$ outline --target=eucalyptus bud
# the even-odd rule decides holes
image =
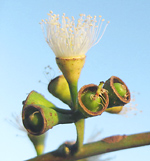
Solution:
[[[50,81],[49,85],[48,86],[48,91],[54,96],[70,106],[71,106],[71,98],[70,93],[69,86],[64,76],[62,75],[59,76]]]

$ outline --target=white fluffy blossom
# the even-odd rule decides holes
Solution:
[[[85,55],[85,54],[91,47],[99,42],[103,35],[109,22],[108,22],[102,30],[102,25],[104,21],[104,19],[102,19],[102,16],[99,16],[98,21],[96,20],[96,16],[92,17],[90,15],[86,16],[85,14],[80,14],[80,17],[76,24],[74,17],[70,19],[63,14],[62,17],[61,22],[60,24],[60,20],[59,15],[53,14],[52,10],[48,15],[48,19],[44,20],[40,23],[42,27],[46,41],[53,51],[55,53],[56,57],[72,57],[76,56]]]

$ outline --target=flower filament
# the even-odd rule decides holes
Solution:
[[[62,23],[60,23],[59,19],[59,15],[54,14],[52,13],[54,12],[50,11],[48,19],[44,20],[40,23],[42,27],[46,41],[53,51],[55,53],[56,57],[68,57],[84,55],[91,47],[99,42],[103,35],[109,22],[108,21],[102,32],[102,25],[104,21],[100,15],[98,23],[95,15],[93,18],[89,15],[87,16],[84,14],[80,14],[80,18],[78,20],[76,25],[75,23],[75,19],[72,15],[72,18],[70,19],[63,14],[62,17]]]

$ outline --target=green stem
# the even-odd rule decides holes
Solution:
[[[81,159],[92,156],[102,154],[119,150],[131,148],[138,147],[146,145],[150,145],[150,132],[146,132],[148,133],[134,134],[135,135],[121,136],[124,138],[119,141],[114,141],[113,137],[110,137],[104,140],[98,141],[96,142],[83,145],[83,146],[80,151],[71,156],[64,157],[60,156],[57,150],[52,152],[47,153],[41,156],[36,157],[32,159],[26,160],[29,161],[42,161],[40,160],[47,161],[72,161],[76,160]],[[108,143],[108,140],[110,140],[110,143]],[[118,137],[120,136],[115,136]],[[107,143],[106,141],[107,139]],[[112,140],[112,144],[111,142]]]
[[[68,110],[56,107],[53,107],[51,108],[58,112],[64,114],[73,114],[73,111],[72,110]]]
[[[66,124],[75,122],[75,121],[71,114],[66,114],[58,113],[59,120],[58,124]]]
[[[77,104],[77,98],[78,94],[77,83],[79,82],[75,81],[77,82],[73,82],[69,83],[68,81],[71,97],[72,101],[72,110],[75,111],[76,111],[78,107]]]
[[[79,119],[81,120],[78,120],[75,124],[77,132],[77,139],[75,145],[73,147],[73,153],[77,151],[81,148],[83,144],[84,134],[84,119]],[[78,81],[70,82],[68,81],[70,91],[72,102],[72,111],[75,111],[73,112],[77,111],[78,107],[77,102],[78,91],[77,87]],[[68,118],[67,120],[69,120]]]
[[[73,147],[73,153],[77,151],[82,147],[84,138],[84,121],[85,123],[84,119],[82,119],[78,120],[75,124],[77,133],[77,139],[75,145]],[[71,97],[72,101],[72,109],[73,111],[77,111],[78,107],[77,104],[77,100],[78,92],[77,85],[78,81],[74,81],[76,82],[68,82],[70,90]]]
[[[37,153],[37,155],[39,155],[43,154],[44,149],[45,145],[45,143],[46,133],[45,133],[41,135],[32,135],[28,133],[28,136],[31,141],[33,144]]]
[[[77,139],[75,144],[74,147],[73,151],[77,152],[78,151],[82,148],[84,139],[84,131],[85,119],[81,119],[79,120],[75,123],[77,134]]]

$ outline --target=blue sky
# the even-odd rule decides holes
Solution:
[[[28,159],[34,157],[36,154],[25,133],[18,130],[5,120],[12,119],[12,113],[21,114],[22,102],[30,91],[35,90],[43,95],[49,100],[58,106],[64,108],[68,107],[48,93],[47,88],[48,81],[58,75],[61,74],[55,62],[55,56],[45,41],[39,22],[43,19],[47,18],[47,13],[51,10],[55,13],[61,15],[65,12],[68,17],[74,16],[77,20],[79,14],[82,13],[93,15],[102,15],[105,20],[110,22],[104,35],[100,42],[88,51],[85,65],[82,71],[79,83],[79,88],[86,84],[94,83],[97,84],[101,81],[105,81],[113,75],[120,77],[127,85],[131,92],[132,96],[136,100],[127,106],[137,107],[137,110],[133,112],[128,112],[128,118],[121,115],[112,115],[105,113],[98,117],[92,118],[86,120],[85,138],[85,142],[94,132],[101,131],[100,138],[117,134],[132,134],[150,131],[149,127],[150,117],[149,118],[150,109],[148,103],[149,98],[150,62],[150,55],[149,51],[150,43],[149,39],[150,35],[149,27],[150,25],[150,1],[146,0],[121,0],[123,1],[115,0],[77,0],[73,1],[63,0],[48,0],[30,1],[9,0],[5,1],[0,1],[0,69],[1,77],[0,81],[1,97],[1,108],[0,119],[1,135],[0,139],[1,145],[1,160],[10,161],[19,161]],[[45,152],[56,149],[60,144],[67,140],[76,140],[75,126],[71,125],[60,125],[55,127],[51,130],[49,130],[47,139]],[[105,154],[103,158],[112,158],[112,161],[125,161],[130,160],[135,161],[150,160],[149,146],[142,147]],[[44,74],[44,69],[47,65],[51,66],[55,72],[46,77]],[[39,79],[44,83],[38,83]]]

